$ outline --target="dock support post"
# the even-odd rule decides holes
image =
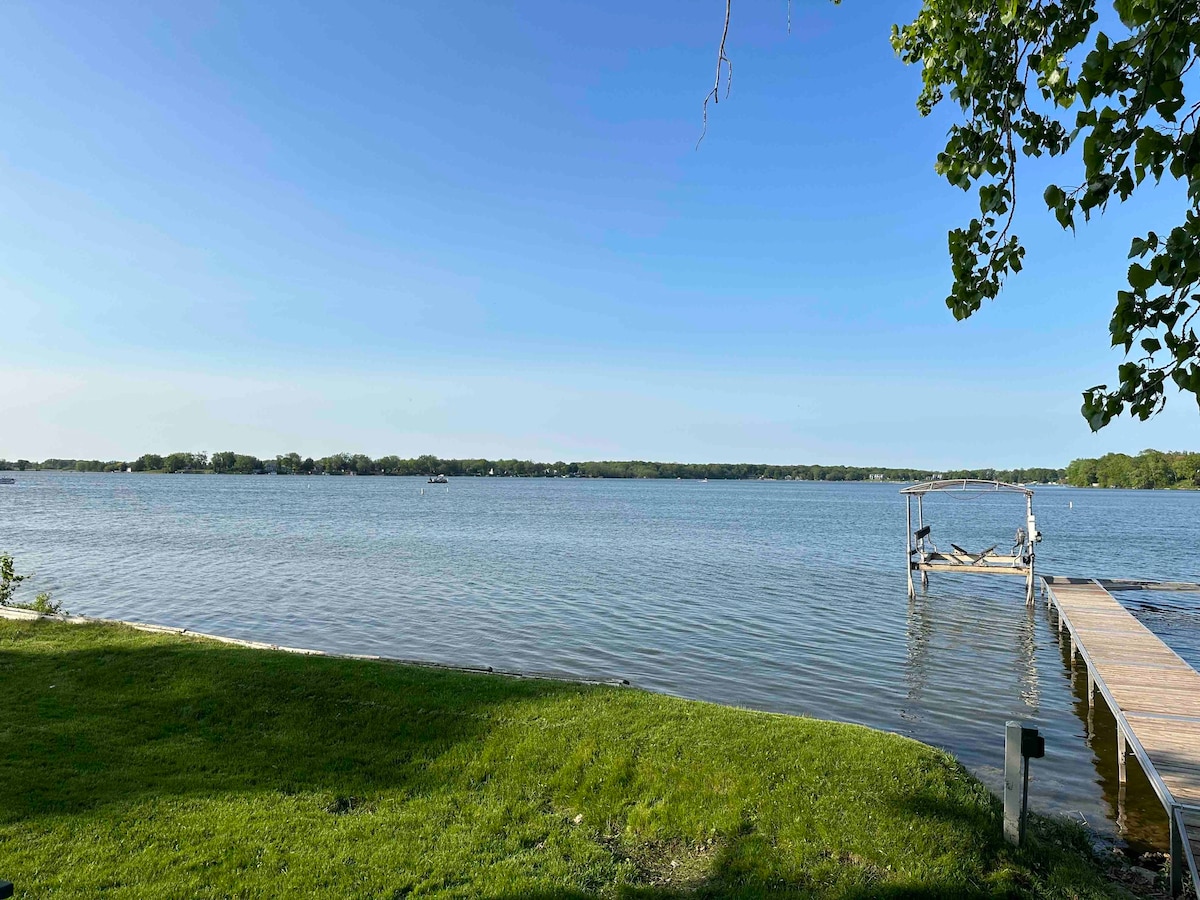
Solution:
[[[1069,667],[1070,687],[1074,690],[1076,683],[1076,641],[1074,632],[1068,629],[1069,663]]]
[[[918,528],[923,530],[924,526],[923,517],[923,495],[917,495],[918,511]],[[925,570],[921,570],[921,586],[923,591],[927,591],[929,584],[929,573]],[[924,557],[924,537],[918,543],[917,549],[922,557]]]
[[[1026,580],[1026,605],[1033,606],[1035,594],[1034,587],[1036,550],[1036,522],[1032,510],[1032,495],[1027,493],[1026,498],[1027,513],[1026,526],[1028,545],[1028,554]]]
[[[1119,784],[1125,785],[1127,781],[1127,744],[1125,735],[1118,721],[1117,732],[1117,748],[1118,776]]]
[[[1090,747],[1095,734],[1095,678],[1092,670],[1089,666],[1087,673],[1087,698],[1088,702],[1087,723],[1087,742]]]
[[[1175,897],[1180,895],[1182,890],[1183,859],[1184,855],[1183,842],[1183,834],[1178,807],[1173,807],[1168,810],[1170,820],[1169,825],[1170,834],[1169,851],[1170,856],[1169,865],[1169,880],[1170,896]]]

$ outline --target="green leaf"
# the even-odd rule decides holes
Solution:
[[[1129,267],[1127,275],[1129,284],[1136,290],[1143,292],[1153,286],[1156,281],[1154,274],[1139,264],[1135,263]]]
[[[1085,106],[1090,106],[1093,99],[1096,93],[1096,85],[1090,80],[1081,78],[1077,84],[1077,91]]]
[[[1049,209],[1056,209],[1062,206],[1065,199],[1065,194],[1061,187],[1051,184],[1045,190],[1043,197]]]

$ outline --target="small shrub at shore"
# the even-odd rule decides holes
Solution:
[[[42,614],[53,615],[58,615],[62,614],[62,608],[61,603],[52,599],[51,592],[45,591],[37,594],[32,603],[28,604],[27,608]]]
[[[16,602],[14,598],[18,587],[25,581],[31,578],[32,574],[17,574],[13,556],[8,553],[0,553],[0,607],[11,607],[29,609],[41,614],[56,615],[63,614],[61,603],[53,600],[50,591],[44,591],[37,594],[31,602]]]
[[[0,552],[0,606],[10,606],[16,591],[20,584],[31,576],[16,574],[15,561],[11,554],[4,552]]]

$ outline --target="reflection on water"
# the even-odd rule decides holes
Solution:
[[[1039,692],[1036,656],[1035,621],[1035,606],[1026,606],[1026,616],[1021,625],[1018,635],[1020,651],[1017,671],[1020,673],[1021,699],[1034,715],[1038,713]]]
[[[432,492],[418,479],[21,474],[17,485],[0,490],[0,541],[74,612],[153,622],[319,649],[630,680],[641,687],[712,701],[848,721],[896,731],[950,749],[995,790],[1001,787],[1004,722],[1018,717],[1038,726],[1047,739],[1047,756],[1032,770],[1032,807],[1081,817],[1100,830],[1115,831],[1118,802],[1112,725],[1101,708],[1088,718],[1084,683],[1070,683],[1054,628],[1043,614],[1027,610],[1020,578],[933,575],[929,590],[908,601],[904,565],[904,505],[895,485],[868,484],[464,479]],[[1034,498],[1042,533],[1040,569],[1054,574],[1200,580],[1200,494],[1044,489]],[[924,512],[937,537],[980,548],[1010,538],[1024,504],[927,500]],[[1127,598],[1134,613],[1195,666],[1200,659],[1200,597]],[[1162,809],[1134,765],[1124,807],[1130,835],[1162,845]],[[1119,572],[1106,549],[1123,546]]]
[[[901,717],[911,721],[918,717],[908,709],[917,707],[922,703],[928,665],[928,658],[934,627],[927,594],[923,591],[917,593],[908,603],[907,635],[908,645],[905,672],[907,706],[901,710]]]

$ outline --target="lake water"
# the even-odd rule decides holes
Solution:
[[[1101,702],[1089,741],[1083,677],[1074,685],[1042,604],[1027,613],[1020,578],[933,576],[928,594],[906,597],[904,503],[895,484],[459,479],[440,487],[405,478],[86,475],[16,472],[17,485],[0,488],[0,546],[16,554],[20,570],[36,569],[35,590],[51,589],[71,612],[151,622],[301,647],[630,681],[644,688],[717,702],[854,722],[895,731],[949,749],[994,789],[1000,788],[1004,721],[1020,717],[1039,725],[1047,739],[1047,757],[1033,764],[1031,806],[1084,819],[1101,833],[1116,834],[1117,800],[1114,724]],[[1200,493],[1097,491],[1043,487],[1034,496],[1040,529],[1039,568],[1052,574],[1200,581]],[[935,543],[1007,549],[1024,512],[1020,495],[930,496],[925,507]],[[1120,600],[1194,666],[1200,667],[1200,594],[1121,594]],[[1165,814],[1134,763],[1124,810],[1125,836],[1137,846],[1165,845]]]

